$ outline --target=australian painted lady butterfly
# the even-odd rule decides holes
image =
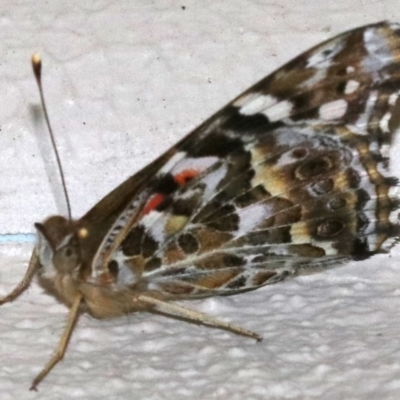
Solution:
[[[399,237],[398,216],[399,200],[395,193],[397,181],[389,172],[389,148],[400,121],[400,26],[384,22],[352,30],[325,42],[304,53],[242,94],[160,157],[120,185],[77,221],[55,215],[37,226],[38,239],[25,277],[14,291],[2,299],[2,304],[17,297],[30,283],[34,274],[48,292],[70,307],[68,323],[56,354],[32,383],[32,389],[36,387],[62,357],[77,316],[84,311],[98,318],[114,317],[137,311],[153,311],[215,326],[260,339],[256,334],[177,305],[170,301],[240,293],[294,276],[328,268],[350,260],[362,260],[389,249]]]

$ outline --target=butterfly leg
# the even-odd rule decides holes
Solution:
[[[33,251],[29,264],[28,268],[23,278],[13,290],[7,295],[1,298],[0,299],[0,305],[10,302],[17,298],[20,295],[28,288],[37,269],[40,264],[38,262],[38,258],[35,251]]]
[[[192,322],[206,324],[218,328],[230,331],[236,334],[253,338],[258,341],[262,341],[262,337],[256,333],[241,327],[212,317],[205,314],[173,303],[169,303],[146,295],[138,295],[136,300],[146,303],[150,305],[155,306],[155,310],[159,312],[184,318]]]
[[[55,352],[51,358],[46,365],[33,381],[30,390],[37,390],[37,385],[45,378],[58,362],[62,360],[63,358],[72,333],[79,314],[79,308],[82,298],[82,294],[78,294],[75,298],[68,315],[67,323],[59,343]]]

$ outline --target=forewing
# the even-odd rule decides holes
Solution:
[[[389,176],[387,152],[398,123],[400,34],[398,25],[382,23],[350,31],[326,42],[303,54],[257,84],[216,114],[183,140],[173,149],[149,167],[151,172],[140,176],[141,181],[128,205],[113,224],[96,257],[92,274],[95,280],[105,274],[112,275],[118,285],[145,291],[157,290],[165,297],[187,297],[223,294],[252,289],[281,279],[287,276],[328,267],[352,258],[362,259],[389,247],[399,233],[393,212],[399,207],[393,189],[397,181]]]

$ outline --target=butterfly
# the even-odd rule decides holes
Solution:
[[[154,161],[121,184],[78,220],[55,215],[35,225],[38,237],[25,277],[12,292],[0,300],[1,304],[13,300],[29,286],[35,275],[45,290],[70,308],[67,324],[56,352],[32,383],[33,390],[63,357],[78,316],[84,311],[97,318],[110,318],[141,311],[149,311],[217,327],[260,340],[256,333],[179,305],[173,301],[237,294],[300,275],[325,270],[352,260],[363,260],[377,253],[388,252],[399,238],[397,180],[390,172],[389,149],[400,122],[400,25],[383,22],[348,31],[305,52],[243,93]]]

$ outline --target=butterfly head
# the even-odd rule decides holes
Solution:
[[[54,216],[49,218],[44,222],[35,224],[38,234],[38,241],[36,249],[39,261],[43,269],[41,273],[48,276],[59,273],[62,274],[73,274],[74,271],[78,271],[82,261],[82,256],[80,238],[84,233],[77,229],[76,223],[60,216]]]

